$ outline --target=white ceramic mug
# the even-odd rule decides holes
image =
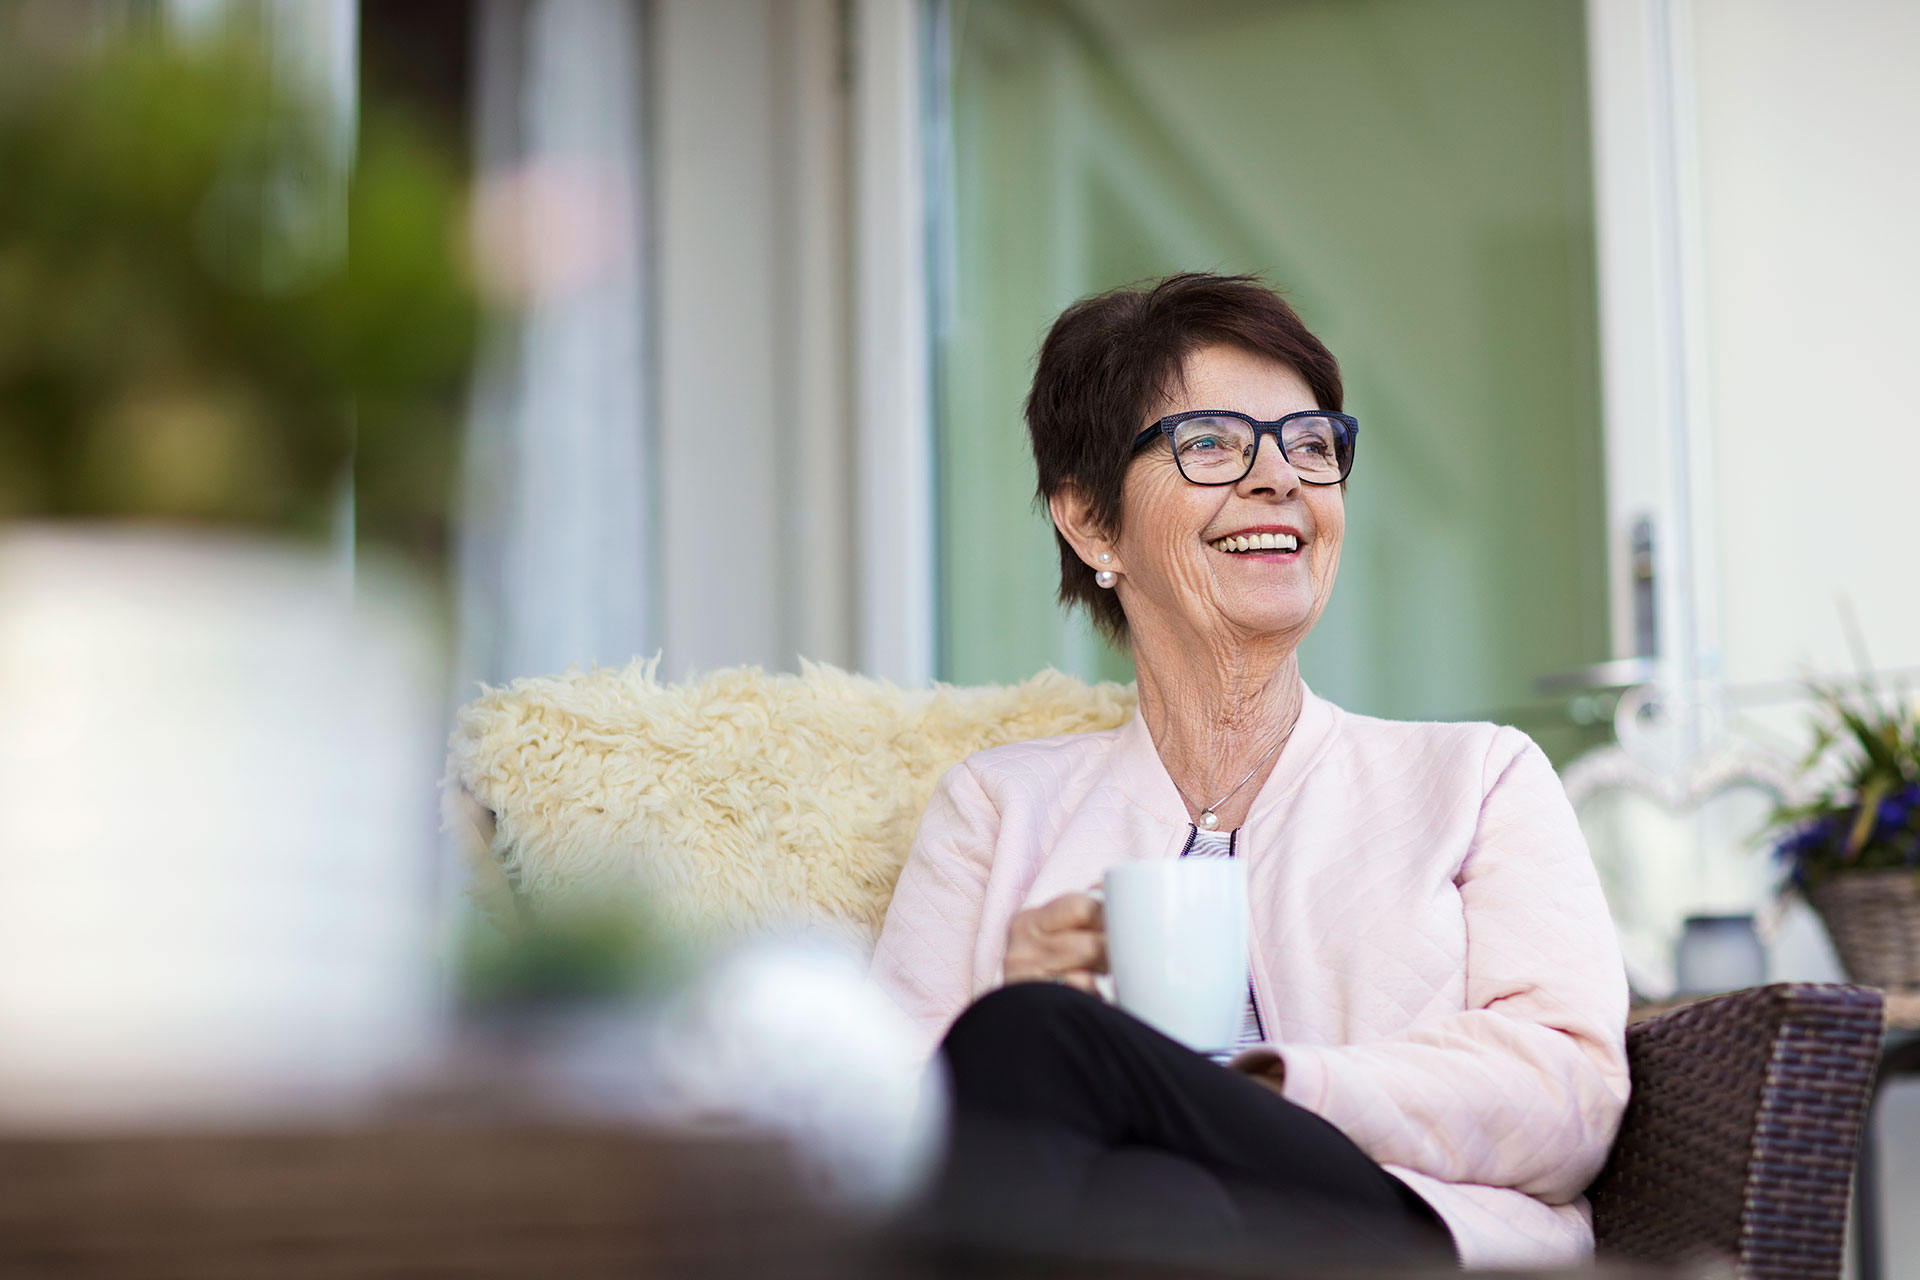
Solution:
[[[1248,999],[1248,916],[1246,866],[1235,859],[1205,858],[1130,863],[1107,871],[1104,884],[1105,930],[1117,1004],[1197,1052],[1213,1053],[1233,1048]]]

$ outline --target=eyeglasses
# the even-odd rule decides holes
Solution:
[[[1198,485],[1225,485],[1237,483],[1252,471],[1261,435],[1272,433],[1286,461],[1304,484],[1331,485],[1344,481],[1351,471],[1358,423],[1352,416],[1318,410],[1295,412],[1273,422],[1262,422],[1234,411],[1197,410],[1168,416],[1140,433],[1133,444],[1135,454],[1164,435],[1171,444],[1176,463],[1185,480]]]

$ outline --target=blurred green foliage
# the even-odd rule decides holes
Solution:
[[[529,912],[519,922],[504,928],[476,927],[466,935],[460,969],[463,1000],[470,1010],[485,1012],[621,999],[659,990],[689,962],[682,942],[656,920],[641,898],[613,895],[597,901],[578,901]]]
[[[0,517],[123,517],[231,525],[321,537],[328,529],[346,467],[352,468],[359,538],[434,556],[443,546],[458,421],[476,317],[460,230],[464,196],[455,165],[401,119],[363,114],[348,186],[339,183],[348,148],[327,111],[278,84],[256,49],[240,40],[182,44],[125,38],[72,57],[30,57],[0,41]]]

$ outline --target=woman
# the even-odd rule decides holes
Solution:
[[[1337,1263],[1455,1256],[1466,1265],[1555,1266],[1588,1257],[1593,1235],[1582,1191],[1602,1165],[1627,1099],[1624,978],[1611,924],[1578,828],[1547,759],[1521,732],[1491,725],[1394,723],[1348,714],[1311,694],[1298,675],[1297,649],[1327,605],[1339,563],[1356,424],[1342,415],[1338,364],[1285,303],[1252,278],[1186,274],[1076,303],[1046,337],[1026,413],[1062,560],[1061,594],[1133,651],[1139,713],[1119,730],[1009,745],[975,755],[943,777],[919,829],[873,960],[873,973],[944,1056],[954,1090],[953,1138],[932,1211],[941,1229],[972,1240],[1182,1250],[1252,1249]],[[1086,892],[1115,863],[1202,853],[1248,860],[1252,950],[1244,1048],[1223,1068],[1099,1000],[1093,979],[1106,968],[1100,904]]]

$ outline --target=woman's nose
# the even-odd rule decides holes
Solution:
[[[1254,459],[1251,468],[1238,486],[1239,492],[1250,496],[1268,492],[1284,498],[1298,491],[1301,485],[1299,477],[1285,457],[1277,435],[1263,432],[1256,439]]]

